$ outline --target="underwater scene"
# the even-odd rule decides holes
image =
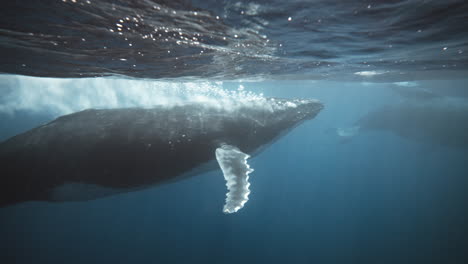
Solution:
[[[204,263],[381,264],[412,263],[468,264],[468,2],[461,0],[313,0],[270,1],[184,0],[20,0],[2,3],[0,10],[0,263]]]

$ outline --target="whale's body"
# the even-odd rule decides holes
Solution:
[[[459,149],[468,149],[468,101],[465,99],[446,97],[435,97],[422,100],[407,99],[398,103],[381,106],[365,115],[355,122],[352,127],[336,129],[338,136],[343,140],[348,140],[363,131],[389,131],[401,137],[419,142],[449,147]]]
[[[217,107],[200,104],[191,104],[169,107],[87,110],[60,117],[49,123],[16,136],[0,144],[0,174],[2,178],[0,197],[0,205],[4,206],[20,202],[35,200],[53,201],[86,200],[114,194],[136,190],[195,174],[202,170],[217,169],[216,163],[211,161],[217,160],[226,178],[229,191],[224,211],[228,213],[238,211],[247,200],[249,192],[248,174],[252,171],[246,161],[248,156],[305,120],[313,118],[323,108],[322,104],[315,100],[298,100],[268,99],[262,104],[251,103],[232,107]]]
[[[430,143],[455,148],[464,149],[468,149],[468,104],[466,100],[456,99],[440,98],[422,102],[406,101],[397,104],[384,106],[377,110],[370,113],[359,120],[357,124],[361,129],[376,130],[387,130],[392,132],[399,136],[416,141]]]

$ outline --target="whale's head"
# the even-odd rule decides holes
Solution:
[[[271,143],[289,131],[307,120],[313,119],[323,108],[323,104],[317,100],[313,99],[292,99],[268,98],[261,104],[253,104],[242,107],[235,113],[235,122],[229,130],[229,137],[226,141],[234,145],[239,146],[241,150],[248,152],[254,151],[264,145]]]
[[[315,117],[323,108],[323,104],[319,101],[315,99],[284,99],[272,98],[268,100],[273,104],[277,104],[276,105],[273,110],[275,116],[281,119],[276,121],[281,123],[285,121],[284,119],[289,119],[291,123],[297,124],[303,121],[311,119]]]

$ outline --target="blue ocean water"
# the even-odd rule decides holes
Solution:
[[[247,161],[255,171],[250,176],[250,195],[245,207],[233,214],[222,213],[226,195],[226,183],[220,168],[187,179],[89,201],[71,202],[29,201],[0,207],[0,263],[305,263],[309,264],[346,263],[428,263],[468,264],[468,192],[468,36],[466,29],[468,18],[468,1],[394,0],[377,1],[363,0],[270,1],[154,0],[137,1],[115,0],[21,0],[2,3],[0,10],[0,156],[8,139],[64,115],[92,108],[103,109],[180,105],[185,102],[222,107],[227,98],[245,103],[252,98],[319,99],[325,107],[316,117],[301,124]],[[23,183],[21,178],[3,174],[5,162],[0,159],[0,197],[8,197],[8,183]]]
[[[274,97],[307,98],[320,98],[326,107],[316,118],[296,128],[250,161],[252,168],[250,201],[237,214],[227,215],[221,212],[226,190],[221,170],[217,170],[178,182],[158,186],[144,190],[91,201],[62,203],[28,202],[1,209],[1,249],[2,263],[269,263],[463,263],[466,258],[466,240],[467,162],[466,149],[456,149],[408,140],[388,131],[365,131],[349,142],[343,142],[329,129],[338,126],[349,125],[361,116],[383,104],[393,104],[401,100],[401,96],[383,84],[371,84],[318,81],[226,82],[219,84],[226,90],[238,89],[240,84],[246,90]],[[29,112],[16,115],[2,114],[0,121],[3,139],[51,119],[43,112]]]

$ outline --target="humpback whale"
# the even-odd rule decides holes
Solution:
[[[407,99],[395,104],[384,105],[375,110],[368,113],[355,122],[353,126],[345,128],[338,128],[336,132],[343,142],[347,141],[362,131],[367,130],[373,130],[390,131],[397,135],[408,139],[425,143],[433,144],[460,149],[468,149],[468,100],[451,97],[438,97],[432,96],[423,100]]]
[[[275,98],[265,98],[260,102],[250,101],[228,106],[216,106],[198,103],[190,103],[168,107],[104,109],[90,109],[62,116],[44,125],[32,129],[0,143],[0,173],[2,180],[0,195],[0,206],[6,206],[21,202],[37,200],[42,201],[75,201],[90,200],[105,196],[147,188],[155,185],[180,179],[220,167],[225,179],[228,190],[223,212],[232,214],[242,208],[247,201],[250,191],[249,174],[254,170],[247,164],[247,159],[265,146],[304,121],[315,117],[324,106],[317,100],[290,100]]]

